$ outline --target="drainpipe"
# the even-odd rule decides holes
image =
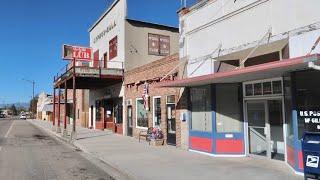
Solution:
[[[320,72],[320,66],[315,64],[314,62],[309,62],[308,65],[308,67],[315,70],[319,70]]]

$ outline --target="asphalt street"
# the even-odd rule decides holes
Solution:
[[[69,180],[73,179],[80,180],[106,180],[111,178],[107,174],[84,157],[81,154],[78,150],[67,145],[53,138],[30,123],[24,120],[12,119],[0,119],[0,180],[60,180],[64,179]]]

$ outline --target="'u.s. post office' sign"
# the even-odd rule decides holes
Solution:
[[[303,121],[305,125],[305,130],[311,132],[320,132],[320,110],[300,110],[298,116],[298,117],[301,122]]]
[[[72,59],[84,61],[91,61],[92,59],[92,48],[86,47],[75,46],[69,45],[63,45],[63,54],[62,52],[63,57],[62,58],[66,60],[72,60]]]

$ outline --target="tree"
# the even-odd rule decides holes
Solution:
[[[37,110],[37,108],[38,96],[35,96],[34,98],[30,100],[29,111],[33,113],[34,114],[36,114]]]
[[[17,115],[18,113],[16,106],[13,104],[10,108],[11,112],[12,110],[12,115]]]

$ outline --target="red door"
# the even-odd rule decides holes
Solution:
[[[93,67],[98,68],[99,66],[99,50],[98,50],[94,52],[93,59]]]

